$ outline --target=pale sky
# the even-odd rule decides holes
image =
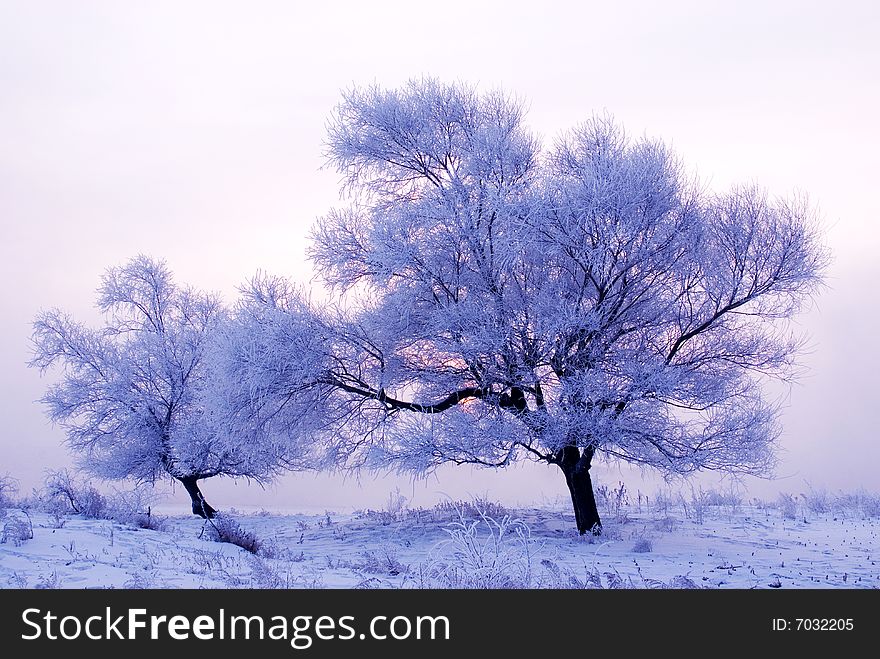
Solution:
[[[850,1],[484,2],[135,2],[56,2],[0,0],[0,267],[4,323],[0,324],[0,473],[18,478],[25,494],[41,483],[43,470],[70,465],[61,429],[50,427],[37,400],[49,382],[28,368],[30,323],[39,309],[58,305],[82,320],[97,320],[93,295],[104,269],[140,253],[166,259],[179,281],[223,293],[232,302],[238,285],[260,268],[307,282],[312,273],[304,254],[310,223],[339,201],[336,174],[321,168],[325,121],[345,86],[375,82],[392,87],[421,74],[503,88],[528,101],[529,123],[548,145],[557,133],[606,108],[631,132],[664,138],[712,189],[755,180],[777,194],[806,191],[821,210],[834,258],[825,291],[798,324],[811,335],[806,377],[789,393],[778,481],[747,481],[751,494],[769,497],[813,487],[880,490],[880,457],[875,420],[880,405],[877,344],[880,223],[877,156],[880,151],[880,2]],[[210,480],[203,489],[214,506],[318,507],[380,506],[396,484],[419,504],[445,496],[481,494],[512,503],[567,496],[561,474],[551,467],[529,466],[498,473],[453,467],[414,488],[406,478],[347,480],[291,474],[269,491]],[[654,491],[634,473],[597,467],[594,474],[611,485],[623,477],[630,490]]]

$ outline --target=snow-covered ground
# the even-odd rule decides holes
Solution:
[[[231,543],[211,541],[203,520],[182,513],[166,517],[161,530],[144,529],[114,521],[28,511],[10,507],[0,521],[0,530],[7,528],[0,546],[0,588],[82,588],[105,587],[149,588],[488,587],[542,587],[873,588],[880,587],[880,519],[854,508],[812,512],[800,505],[794,510],[755,504],[695,506],[624,506],[605,513],[605,534],[598,538],[577,536],[570,511],[563,503],[508,511],[493,506],[483,518],[470,506],[460,516],[452,504],[419,511],[406,509],[316,514],[234,513],[235,524],[261,543],[256,555]],[[20,538],[31,525],[33,538]]]

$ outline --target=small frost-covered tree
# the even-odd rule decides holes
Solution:
[[[139,255],[121,267],[108,268],[98,291],[97,305],[107,321],[101,329],[89,329],[58,310],[42,311],[35,320],[33,337],[34,355],[29,365],[45,370],[57,364],[64,368],[60,381],[50,386],[42,400],[51,419],[64,427],[69,446],[79,455],[84,469],[109,480],[129,478],[152,482],[167,476],[181,483],[191,498],[193,514],[211,518],[216,511],[204,500],[198,481],[216,476],[245,477],[260,480],[268,478],[285,462],[285,448],[280,445],[254,445],[241,442],[224,430],[205,403],[210,377],[208,359],[212,337],[227,314],[218,297],[176,285],[166,264]]]
[[[468,86],[422,79],[398,89],[356,88],[346,93],[329,124],[328,162],[339,171],[353,203],[317,221],[311,255],[318,272],[340,294],[338,311],[317,310],[278,282],[255,282],[247,301],[249,350],[227,353],[229,374],[258,393],[251,404],[293,435],[323,433],[335,458],[357,465],[425,472],[447,462],[502,467],[523,456],[559,467],[570,491],[579,532],[602,532],[589,472],[594,459],[623,460],[681,475],[704,469],[763,474],[773,465],[773,445],[779,433],[777,406],[761,390],[766,377],[792,378],[798,344],[785,323],[817,289],[826,256],[814,225],[814,213],[803,199],[773,200],[753,186],[712,195],[689,181],[674,154],[659,140],[629,138],[611,118],[600,115],[564,134],[545,152],[524,125],[522,105],[501,93],[480,94]]]

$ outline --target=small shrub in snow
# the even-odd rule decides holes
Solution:
[[[28,582],[26,576],[13,572],[11,577],[9,578],[8,583],[10,588],[24,589],[28,587]]]
[[[0,538],[0,544],[4,544],[8,543],[17,547],[22,545],[26,541],[33,539],[33,526],[26,512],[23,517],[17,515],[11,516],[5,520]]]
[[[165,525],[165,519],[152,514],[149,504],[152,500],[152,493],[146,486],[139,486],[129,490],[115,490],[109,495],[102,494],[89,482],[78,481],[66,470],[48,473],[45,483],[42,508],[57,517],[66,514],[78,514],[89,519],[109,520],[141,528],[153,530],[162,530]]]
[[[115,521],[140,528],[157,531],[163,531],[166,527],[166,518],[155,515],[149,510],[147,512],[127,511],[121,515],[112,517]]]
[[[712,498],[709,492],[704,491],[701,486],[697,490],[691,489],[691,497],[689,502],[684,497],[680,495],[681,504],[686,516],[701,526],[705,520],[705,514]]]
[[[527,525],[508,516],[497,519],[484,514],[474,521],[462,517],[444,530],[449,537],[434,548],[434,557],[422,574],[423,580],[427,577],[426,587],[480,589],[521,588],[533,587],[532,565],[534,558],[534,543]]]
[[[509,516],[509,512],[503,504],[480,497],[476,497],[470,501],[462,500],[454,500],[441,501],[431,509],[433,520],[438,521],[446,520],[453,521],[460,521],[464,519],[477,519],[483,516],[494,519],[500,519]]]
[[[743,495],[732,487],[730,487],[727,491],[722,494],[722,505],[729,507],[731,514],[735,514],[741,511],[743,502]]]
[[[258,554],[260,557],[268,559],[279,559],[292,560],[293,553],[288,549],[280,547],[277,538],[266,540],[262,539],[259,541]]]
[[[249,580],[243,581],[240,585],[246,587],[254,587],[262,589],[287,589],[291,587],[292,583],[292,576],[289,571],[283,572],[276,569],[271,565],[254,554],[249,560],[251,571]]]
[[[396,550],[392,548],[386,547],[382,551],[380,556],[374,551],[365,551],[361,552],[362,562],[354,564],[352,567],[360,571],[372,574],[382,574],[392,576],[396,576],[407,572],[409,567],[399,562]]]
[[[577,575],[567,567],[557,565],[554,561],[544,560],[540,563],[551,577],[550,581],[543,583],[543,587],[569,589],[634,589],[638,587],[633,581],[632,577],[623,577],[615,570],[602,573],[596,568],[586,569],[583,577]]]
[[[383,589],[387,587],[386,583],[375,577],[366,577],[352,587],[355,589],[364,590],[372,590]]]
[[[646,538],[638,538],[632,547],[632,551],[638,553],[649,553],[653,551],[653,546],[651,540]]]
[[[220,542],[233,544],[253,554],[260,552],[262,544],[256,535],[242,528],[234,518],[224,514],[219,513],[212,519],[206,520],[205,531],[208,539],[215,542]]]
[[[153,515],[151,505],[155,496],[152,489],[142,486],[127,490],[115,490],[112,494],[107,496],[104,514],[104,518],[135,527],[152,530],[163,530],[167,524],[164,517]]]
[[[639,581],[630,576],[624,577],[615,570],[602,572],[595,568],[589,569],[585,567],[583,575],[577,574],[565,566],[561,566],[554,561],[545,559],[541,561],[541,565],[544,569],[544,574],[540,583],[541,587],[561,589],[689,589],[697,589],[701,587],[688,577],[683,575],[678,575],[666,582],[646,577],[639,572]]]
[[[699,589],[700,586],[687,576],[682,575],[678,575],[669,580],[667,587],[673,589]]]
[[[722,506],[724,503],[724,498],[723,494],[714,489],[710,489],[705,492],[705,501],[706,505],[716,507]]]
[[[781,492],[777,499],[777,506],[784,519],[795,519],[797,516],[797,502],[793,495]]]
[[[851,493],[841,493],[835,497],[832,505],[834,509],[862,516],[866,518],[873,518],[880,517],[880,495],[870,493],[864,490],[858,490]]]
[[[593,576],[599,574],[588,571],[586,573],[586,579],[582,580],[571,569],[552,560],[548,559],[541,559],[540,564],[544,571],[538,578],[538,584],[540,587],[556,589],[569,589],[602,588],[601,577],[598,582],[594,581]]]
[[[740,510],[743,500],[742,496],[732,485],[723,491],[718,491],[710,488],[705,494],[705,502],[708,506],[719,507],[725,506],[730,508],[730,512],[734,514]]]
[[[123,583],[123,588],[130,589],[147,589],[154,588],[156,574],[154,573],[133,572],[128,580]]]
[[[859,507],[864,516],[871,518],[880,517],[880,495],[862,492],[858,499],[859,501]]]
[[[77,502],[79,508],[77,512],[87,518],[92,519],[103,519],[107,510],[107,502],[104,496],[96,489],[89,484],[80,492],[80,496]]]
[[[45,495],[51,501],[68,506],[70,512],[94,519],[103,519],[103,514],[106,507],[106,499],[89,483],[79,483],[68,470],[52,471],[47,476],[45,482]]]
[[[654,494],[652,507],[655,513],[661,514],[665,517],[669,517],[669,511],[675,508],[679,497],[674,496],[669,490],[659,490]]]
[[[467,518],[475,518],[483,514],[497,519],[509,514],[504,505],[484,498],[477,497],[471,500],[444,500],[427,509],[422,507],[410,508],[405,505],[406,499],[400,495],[399,490],[390,494],[384,510],[377,510],[369,509],[356,511],[355,515],[360,518],[365,518],[385,526],[398,522],[433,523],[459,520],[463,516]],[[323,527],[323,523],[319,521],[319,526]]]
[[[596,486],[595,493],[597,507],[603,509],[618,521],[624,521],[626,516],[623,510],[629,504],[629,500],[625,484],[620,480],[616,489],[605,485]]]
[[[63,513],[56,511],[51,511],[50,515],[52,519],[51,524],[52,529],[58,529],[63,528],[67,520]]]
[[[237,570],[220,570],[225,582],[229,588],[289,589],[296,588],[315,589],[322,588],[323,584],[319,575],[312,575],[298,574],[288,565],[277,566],[254,555],[247,557],[248,572],[242,573]]]
[[[399,488],[395,488],[394,492],[389,493],[389,497],[387,502],[385,511],[393,518],[400,519],[403,513],[406,509],[407,498],[401,495]]]
[[[35,589],[57,589],[61,587],[62,581],[57,572],[53,570],[52,574],[46,575],[42,575],[39,577],[37,582],[34,586]]]
[[[824,489],[815,489],[808,484],[808,492],[800,494],[804,501],[805,507],[811,512],[816,514],[829,512],[830,508],[829,495]]]

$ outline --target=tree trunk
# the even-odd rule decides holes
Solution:
[[[590,448],[584,449],[582,454],[576,446],[567,446],[558,453],[558,464],[565,476],[572,500],[578,532],[583,536],[587,531],[599,536],[602,532],[601,521],[598,512],[589,472],[594,449]]]
[[[208,519],[213,518],[217,511],[210,506],[206,501],[197,484],[199,479],[194,476],[176,478],[180,481],[192,500],[192,512],[196,515]]]

